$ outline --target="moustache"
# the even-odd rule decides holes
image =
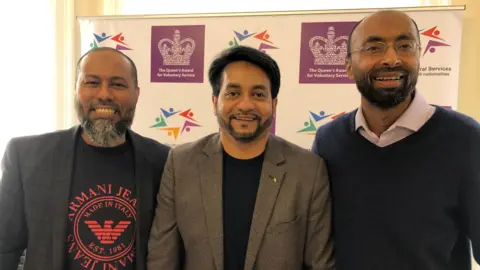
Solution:
[[[381,68],[376,68],[372,69],[369,73],[370,76],[368,77],[374,77],[382,73],[392,73],[394,72],[403,74],[403,76],[405,76],[409,75],[409,71],[406,69],[402,67],[396,67],[392,68],[386,67],[379,67]]]

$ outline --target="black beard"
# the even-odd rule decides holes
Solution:
[[[404,101],[414,92],[418,76],[411,76],[411,73],[407,70],[403,68],[381,68],[377,69],[374,69],[362,76],[362,74],[354,73],[357,88],[361,94],[368,102],[377,107],[384,110],[393,108]],[[373,82],[373,75],[380,72],[403,72],[403,84],[395,88],[375,88]]]
[[[116,104],[112,102],[98,101],[93,102],[97,105],[107,105],[115,108],[118,113],[125,111],[124,115],[121,116],[121,120],[115,123],[108,119],[99,119],[93,120],[89,118],[88,114],[84,113],[82,105],[75,98],[75,109],[82,128],[86,136],[96,144],[103,147],[113,147],[126,133],[127,129],[129,129],[133,122],[135,107],[128,110],[123,110]],[[91,103],[89,111],[95,106]]]
[[[248,143],[253,141],[265,132],[265,130],[269,129],[273,121],[273,115],[269,116],[262,124],[261,119],[257,119],[258,123],[257,127],[254,132],[246,133],[239,133],[235,131],[231,123],[233,118],[234,117],[229,117],[228,122],[222,118],[218,113],[217,116],[217,120],[220,126],[221,127],[225,129],[234,139],[243,143]]]

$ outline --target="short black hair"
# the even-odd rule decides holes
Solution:
[[[355,30],[365,18],[363,18],[363,19],[357,22],[352,29],[349,35],[347,45],[347,58],[351,58],[351,39],[353,34]],[[420,35],[418,26],[416,22],[416,21],[411,18],[411,20],[413,23],[415,27],[418,40],[420,41]]]
[[[77,62],[76,66],[76,70],[75,83],[78,79],[78,76],[80,72],[80,65],[83,59],[88,55],[93,52],[98,51],[111,51],[119,54],[122,56],[130,63],[131,67],[131,73],[135,89],[136,88],[138,87],[138,75],[137,68],[135,64],[132,59],[122,52],[116,49],[109,47],[97,47],[91,49],[81,56]]]
[[[231,47],[222,51],[211,64],[208,72],[210,84],[212,88],[213,95],[218,97],[219,95],[222,82],[222,74],[226,66],[233,62],[246,61],[262,69],[266,74],[270,81],[272,99],[276,98],[278,95],[280,87],[280,70],[278,65],[274,59],[267,54],[255,48],[240,45],[240,46]]]

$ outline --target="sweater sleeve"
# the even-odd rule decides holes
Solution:
[[[469,138],[466,152],[463,160],[465,167],[460,197],[462,204],[464,222],[463,223],[465,227],[467,235],[471,240],[473,256],[476,262],[480,264],[480,162],[480,128],[478,124],[474,128],[473,132]]]
[[[317,129],[314,140],[311,147],[311,152],[322,157],[323,157],[323,152],[321,148],[321,146],[324,144],[320,141],[323,137],[325,126],[322,126]]]

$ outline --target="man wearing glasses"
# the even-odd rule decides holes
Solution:
[[[359,22],[352,32],[349,43],[346,67],[349,77],[355,80],[361,99],[359,108],[318,129],[312,150],[326,161],[331,183],[333,204],[333,229],[336,246],[336,261],[338,269],[374,269],[471,270],[470,240],[475,259],[480,262],[480,200],[480,128],[478,122],[465,115],[428,103],[416,88],[421,50],[418,27],[414,21],[404,13],[396,11],[380,11]]]

